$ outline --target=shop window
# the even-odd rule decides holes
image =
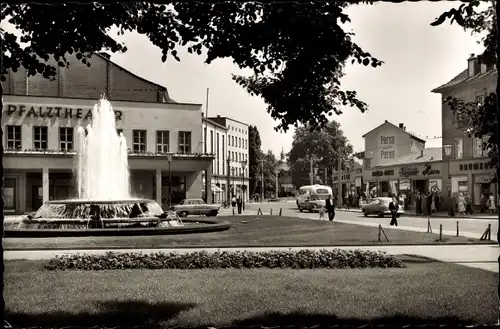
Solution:
[[[4,210],[8,212],[14,212],[16,211],[17,187],[16,189],[17,182],[15,178],[4,178],[3,196],[4,200]]]
[[[454,140],[454,151],[455,159],[462,159],[463,157],[463,138],[457,138],[455,139]]]
[[[73,127],[60,127],[59,130],[60,150],[63,151],[69,151],[73,150],[74,138],[74,131]]]
[[[48,146],[48,127],[44,126],[36,126],[33,128],[34,144],[34,149],[39,150],[46,150]]]
[[[185,131],[180,131],[179,134],[179,141],[178,152],[181,154],[187,154],[191,153],[191,132]]]
[[[157,153],[168,153],[169,151],[169,131],[157,131],[156,134],[156,149]]]
[[[145,130],[133,130],[133,152],[136,153],[142,153],[146,152],[147,146],[147,131]]]
[[[7,149],[13,149],[18,150],[22,148],[21,127],[22,126],[12,125],[7,125],[6,129],[7,131]]]

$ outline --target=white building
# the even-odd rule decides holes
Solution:
[[[248,156],[249,152],[248,137],[248,127],[249,125],[230,118],[218,116],[203,120],[204,128],[203,136],[204,140],[205,153],[215,154],[211,172],[212,180],[211,178],[214,202],[221,202],[228,199],[228,191],[230,198],[232,195],[244,197],[247,202],[249,198],[248,188],[249,184]],[[229,186],[229,191],[226,187]]]

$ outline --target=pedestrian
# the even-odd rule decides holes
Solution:
[[[430,199],[431,197],[431,213],[436,213],[437,211],[436,204],[436,200],[433,193],[432,195],[431,193]]]
[[[390,225],[393,226],[398,226],[397,217],[397,213],[399,208],[399,204],[395,197],[393,196],[392,200],[389,205],[389,209],[391,213],[391,218]]]
[[[329,196],[325,203],[326,209],[326,210],[328,213],[329,221],[333,221],[335,217],[335,202],[331,195],[329,195]]]
[[[489,212],[490,215],[495,213],[496,209],[495,199],[493,195],[494,194],[490,194],[488,202],[488,206]]]
[[[422,215],[427,215],[427,207],[428,199],[425,193],[423,193],[421,194],[422,200]]]
[[[238,214],[242,214],[242,206],[243,202],[241,196],[238,196],[237,200],[237,204]]]
[[[428,191],[426,195],[427,201],[427,210],[426,208],[427,213],[429,216],[432,215],[432,194],[429,192]]]
[[[470,196],[467,192],[465,195],[466,207],[466,215],[468,212],[471,216],[472,214],[472,201]]]
[[[466,209],[465,201],[465,197],[464,197],[463,193],[460,193],[458,199],[458,213],[462,215],[465,215]]]
[[[324,220],[325,210],[325,206],[321,205],[319,209],[319,218],[320,220]]]
[[[235,213],[235,209],[237,201],[235,196],[233,194],[231,201],[232,210],[233,216]]]
[[[420,193],[418,192],[417,191],[416,198],[416,202],[415,200],[416,206],[416,215],[421,215],[422,213],[422,198]]]

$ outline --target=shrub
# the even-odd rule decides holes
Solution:
[[[261,252],[239,251],[234,252],[224,251],[211,252],[203,251],[180,254],[175,252],[146,254],[138,253],[119,253],[109,252],[103,255],[84,255],[80,254],[57,256],[49,261],[45,269],[52,270],[105,270],[128,269],[194,269],[247,268],[282,268],[303,269],[326,268],[357,268],[378,267],[382,268],[393,267],[399,268],[404,266],[402,261],[384,252],[379,252],[356,250],[345,250],[335,249],[333,250],[323,250],[277,251]]]

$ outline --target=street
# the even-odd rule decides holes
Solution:
[[[459,222],[459,229],[460,235],[473,238],[480,238],[487,228],[490,223],[491,227],[491,239],[496,241],[496,236],[498,228],[498,220],[494,219],[481,219],[457,217],[451,218],[434,218],[430,217],[432,232],[438,234],[440,225],[443,225],[443,234],[448,235],[456,235],[457,221]],[[248,204],[246,206],[246,214],[256,214],[260,208],[264,215],[270,215],[272,209],[273,215],[278,215],[281,208],[282,212],[282,216],[298,217],[319,220],[319,213],[299,212],[294,201],[286,201],[284,202],[275,202]],[[337,210],[335,220],[342,222],[370,226],[377,226],[380,224],[384,227],[389,225],[390,217],[380,218],[376,216],[371,216],[365,217],[361,212],[351,212],[340,209]],[[398,219],[399,225],[402,229],[406,229],[414,231],[427,231],[428,217],[417,217],[412,214],[408,215],[405,214]],[[232,209],[224,209],[220,215],[228,214]]]

